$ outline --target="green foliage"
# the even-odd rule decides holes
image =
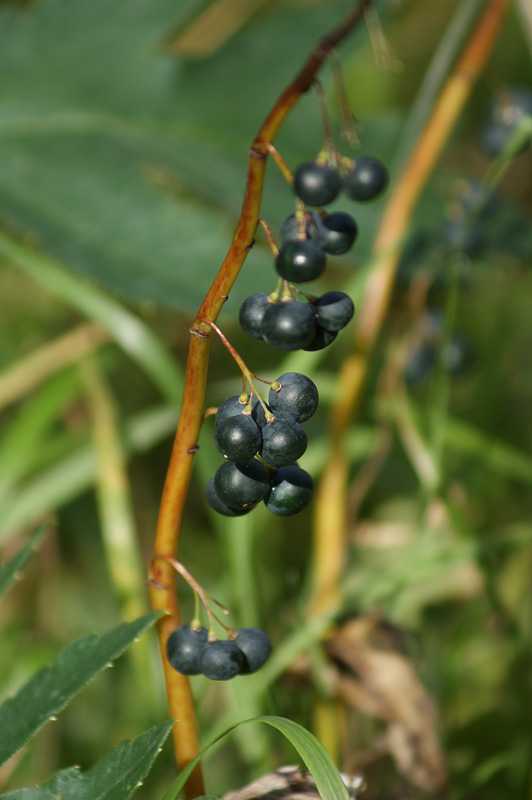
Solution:
[[[77,640],[62,650],[51,665],[42,669],[12,698],[5,701],[0,708],[0,764],[9,758],[58,713],[63,710],[70,700],[93,679],[119,656],[160,617],[160,613],[151,613],[131,623],[124,623],[101,637],[90,635]]]
[[[357,423],[343,438],[349,466],[349,543],[342,586],[343,603],[320,618],[309,617],[312,508],[290,521],[275,520],[262,508],[236,521],[217,518],[204,505],[203,488],[221,460],[213,445],[212,418],[201,432],[179,557],[209,591],[231,609],[230,626],[263,626],[275,646],[266,668],[227,687],[193,678],[208,776],[213,798],[293,758],[293,744],[315,776],[323,797],[346,796],[337,774],[309,732],[341,681],[361,702],[342,698],[342,745],[353,771],[363,770],[370,800],[417,793],[413,764],[431,767],[421,750],[394,748],[441,731],[453,800],[529,795],[532,539],[529,508],[532,461],[530,318],[532,236],[530,222],[530,152],[516,155],[531,126],[527,118],[494,165],[480,150],[477,136],[497,89],[529,82],[530,62],[522,34],[532,36],[520,3],[509,18],[489,67],[449,141],[411,222],[397,285]],[[24,358],[88,319],[104,328],[112,341],[89,351],[119,412],[111,436],[129,461],[119,483],[131,507],[145,565],[149,559],[160,494],[175,428],[190,322],[226,253],[242,201],[248,147],[269,108],[314,44],[352,6],[352,1],[266,3],[208,57],[194,60],[176,52],[171,43],[213,0],[92,0],[9,0],[0,4],[0,363],[0,392],[11,366],[24,366]],[[122,590],[112,582],[123,565],[109,562],[104,518],[96,502],[95,484],[113,486],[96,452],[81,355],[52,366],[44,353],[45,376],[0,409],[0,653],[0,743],[2,788],[11,799],[129,797],[153,763],[170,730],[161,677],[146,637],[98,681],[91,680],[155,621],[151,614],[125,626]],[[381,21],[404,72],[377,70],[366,33],[361,29],[339,52],[364,154],[381,158],[390,169],[393,183],[484,2],[463,0],[455,4],[415,2],[383,10]],[[223,329],[251,368],[267,379],[291,370],[309,374],[320,388],[320,408],[308,425],[309,446],[300,464],[319,481],[329,449],[329,413],[341,364],[351,351],[349,327],[326,354],[294,352],[284,358],[243,337],[234,320],[244,296],[273,289],[276,275],[260,232],[224,312]],[[457,329],[471,337],[477,359],[463,377],[449,378],[440,357],[426,385],[406,388],[400,370],[427,311],[437,308],[445,321],[442,343]],[[352,296],[358,311],[373,264],[369,249],[387,199],[348,208],[343,197],[334,208],[352,213],[361,229],[353,254],[331,262],[315,293],[340,287]],[[345,621],[378,622],[377,645],[358,640],[359,655],[389,660],[383,673],[342,665],[323,651],[324,632]],[[315,157],[322,142],[318,106],[310,91],[279,134],[277,145],[291,167]],[[206,405],[216,405],[240,389],[239,372],[214,343]],[[294,210],[292,196],[271,163],[261,213],[277,236],[280,222]],[[166,748],[140,798],[175,797],[183,783]],[[459,197],[471,184],[495,188],[494,212],[460,211]],[[439,719],[416,731],[408,727],[420,691],[439,708]],[[477,244],[468,252],[446,245],[449,227],[459,219],[465,233],[477,230]],[[415,690],[398,682],[398,665],[416,675]],[[182,589],[184,622],[195,614],[189,590]],[[40,521],[52,514],[58,518],[45,537]],[[323,85],[332,101],[332,78],[325,69]],[[87,638],[96,620],[106,636]],[[338,141],[338,113],[331,101],[332,124]],[[39,735],[33,735],[63,708],[58,720]],[[272,725],[288,737],[271,741]],[[25,581],[14,581],[25,564]]]
[[[40,786],[21,789],[2,795],[8,800],[127,800],[142,783],[171,731],[173,721],[168,721],[148,730],[133,741],[125,741],[95,763],[91,769],[82,774],[78,768],[69,768],[60,772]]]
[[[7,590],[11,583],[19,578],[19,573],[30,559],[47,529],[47,525],[42,525],[31,536],[30,541],[13,556],[8,563],[0,567],[0,597]]]
[[[280,731],[295,749],[307,767],[315,781],[317,789],[322,800],[348,800],[349,796],[346,788],[333,762],[324,747],[304,728],[290,720],[279,717],[270,716],[246,720],[229,726],[216,736],[182,772],[172,785],[164,796],[162,800],[176,800],[195,766],[212,746],[234,729],[240,726],[255,722],[261,722]]]

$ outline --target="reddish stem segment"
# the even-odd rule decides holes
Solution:
[[[210,341],[210,328],[202,319],[216,320],[238,275],[253,242],[259,216],[267,157],[270,145],[287,116],[300,97],[310,88],[318,71],[330,53],[360,22],[371,0],[362,0],[361,4],[336,28],[320,41],[299,73],[282,94],[271,110],[251,146],[246,187],[240,217],[234,237],[226,257],[198,313],[192,331],[186,370],[185,385],[179,423],[162,496],[155,539],[155,553],[172,557],[176,555],[184,505],[202,419]],[[169,562],[159,559],[153,563],[150,596],[152,607],[168,613],[158,624],[158,634],[164,667],[170,713],[178,720],[172,729],[178,769],[183,769],[199,752],[199,742],[193,701],[188,678],[171,669],[165,654],[166,640],[173,629],[181,623],[173,569]],[[185,786],[185,795],[190,798],[205,794],[201,770],[198,766]]]

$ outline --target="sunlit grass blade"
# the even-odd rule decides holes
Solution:
[[[32,391],[42,382],[67,366],[76,362],[85,355],[94,350],[109,339],[109,334],[97,325],[89,323],[81,325],[41,347],[15,363],[0,374],[0,409],[20,398]]]
[[[230,726],[216,736],[181,773],[171,786],[164,796],[162,800],[176,800],[186,783],[195,766],[209,749],[230,732],[241,725],[257,722],[266,724],[280,731],[294,747],[303,761],[306,765],[314,780],[319,794],[322,800],[349,800],[349,795],[340,775],[331,758],[323,746],[315,737],[299,724],[285,718],[273,716],[265,716],[241,721]]]
[[[451,68],[454,61],[459,54],[474,17],[483,5],[483,0],[467,0],[458,4],[454,15],[444,34],[428,68],[411,110],[396,153],[392,170],[394,174],[400,170],[427,120],[435,99],[443,84]]]
[[[137,317],[116,300],[85,280],[63,268],[53,260],[0,231],[0,255],[23,269],[35,280],[66,302],[94,321],[99,323],[136,362],[151,379],[168,402],[176,404],[181,395],[183,383],[181,370],[164,343]]]
[[[450,450],[481,460],[483,467],[505,476],[510,479],[517,479],[529,484],[532,484],[532,458],[497,438],[465,422],[448,416],[445,427],[445,441]]]
[[[80,638],[62,650],[51,665],[40,670],[19,691],[13,698],[9,699],[0,706],[0,765],[16,752],[48,722],[67,705],[74,696],[124,652],[138,637],[152,626],[161,615],[157,612],[153,612],[133,622],[122,624],[101,637],[91,635]]]
[[[144,612],[146,603],[145,576],[138,543],[125,456],[117,423],[117,409],[109,387],[97,362],[93,358],[84,360],[80,368],[91,419],[92,437],[96,455],[96,492],[103,543],[108,567],[114,588],[121,606],[123,620],[134,619]]]
[[[54,377],[38,390],[20,408],[0,440],[0,496],[43,461],[43,443],[50,428],[59,418],[80,391],[79,377],[75,371],[68,370],[62,374]]]
[[[528,0],[516,0],[516,9],[522,23],[522,28],[527,39],[531,57],[532,57],[532,6]]]
[[[93,446],[87,445],[43,471],[10,497],[4,500],[0,522],[0,544],[17,531],[29,525],[46,513],[59,507],[84,491],[94,483],[96,474],[96,458]],[[124,428],[124,445],[126,454],[148,451],[155,444],[171,434],[176,424],[176,413],[173,408],[160,407],[141,413],[126,421]]]
[[[49,528],[49,524],[42,524],[33,532],[28,543],[17,552],[4,566],[0,566],[0,598],[10,585],[19,578],[19,573],[30,559],[38,547],[43,536]]]

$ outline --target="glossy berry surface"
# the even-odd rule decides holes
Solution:
[[[315,310],[317,322],[319,327],[334,334],[345,327],[353,317],[355,310],[353,302],[349,296],[343,292],[339,291],[331,291],[319,297],[315,305]]]
[[[280,516],[290,516],[300,513],[310,504],[314,493],[314,482],[309,473],[293,464],[279,469],[272,479],[272,488],[264,502],[267,508],[273,513]]]
[[[262,332],[264,340],[272,346],[282,350],[295,350],[303,348],[314,336],[316,325],[313,306],[308,303],[300,303],[296,301],[286,301],[272,306],[267,310],[263,321]]]
[[[329,204],[337,197],[341,188],[341,180],[336,170],[330,167],[312,161],[301,164],[294,172],[294,190],[296,194],[305,204],[313,206],[321,206]]]
[[[234,642],[227,640],[217,640],[219,641],[207,642],[202,649],[199,663],[200,671],[205,677],[214,680],[228,680],[239,674],[245,666],[245,661],[244,654]]]
[[[300,373],[288,372],[283,374],[275,381],[281,385],[279,390],[270,389],[268,399],[269,405],[274,414],[279,411],[288,413],[299,423],[306,421],[312,416],[318,407],[319,395],[315,384],[310,378]]]
[[[294,283],[310,282],[320,277],[324,272],[326,265],[326,258],[323,250],[314,240],[306,239],[300,241],[292,242],[282,246],[275,261],[275,266],[278,274],[284,279]]]
[[[262,335],[261,331],[264,315],[270,304],[268,301],[268,294],[263,293],[259,293],[248,296],[243,302],[239,311],[239,322],[242,329],[246,334],[255,339],[261,339]]]
[[[324,349],[334,342],[338,334],[335,332],[329,332],[317,324],[313,338],[311,340],[303,349],[307,351],[316,351]]]
[[[296,218],[295,213],[288,217],[283,223],[280,232],[280,239],[282,245],[307,239],[312,239],[317,240],[321,226],[321,217],[316,212],[310,212],[309,217],[302,226]]]
[[[228,398],[219,406],[215,416],[215,422],[216,428],[228,419],[234,416],[245,415],[245,411],[248,405],[248,400],[246,399],[241,403],[241,396],[236,395]],[[255,415],[259,402],[255,395],[253,396],[251,404],[252,413],[251,416]]]
[[[282,467],[298,459],[305,451],[307,447],[307,434],[301,425],[293,419],[288,416],[284,418],[278,418],[274,421],[265,425],[262,431],[262,445],[260,453],[265,462],[271,466]]]
[[[236,510],[243,510],[255,505],[266,497],[270,488],[270,476],[266,466],[254,458],[241,463],[226,461],[219,467],[214,476],[213,483],[215,491],[219,499],[227,506]]]
[[[358,201],[368,201],[377,197],[386,189],[389,178],[388,173],[381,161],[375,158],[362,156],[356,159],[355,165],[344,178],[344,187],[346,192],[351,199]]]
[[[185,624],[178,627],[172,632],[168,638],[166,645],[166,650],[168,661],[175,670],[186,675],[195,675],[201,672],[199,664],[202,651],[207,641],[208,633],[206,629],[195,630],[191,628],[189,624]]]
[[[241,414],[230,417],[217,426],[214,439],[215,444],[220,453],[230,460],[240,462],[249,460],[256,454],[261,444],[261,434],[258,426],[251,416]]]
[[[257,628],[242,628],[237,631],[237,636],[233,641],[243,653],[244,657],[244,665],[240,674],[250,674],[256,671],[262,667],[269,657],[271,652],[271,644],[267,635],[261,630]]]
[[[321,221],[319,232],[319,241],[325,252],[334,255],[341,255],[347,253],[353,245],[356,239],[358,232],[358,228],[356,222],[349,214],[342,212],[334,212]]]
[[[232,509],[222,502],[216,493],[214,486],[214,475],[209,480],[206,486],[205,493],[206,500],[211,509],[224,516],[231,517],[237,517],[245,514],[252,510],[253,506],[251,506],[241,509]]]

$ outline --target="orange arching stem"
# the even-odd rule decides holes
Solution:
[[[339,604],[341,577],[347,547],[346,490],[348,478],[348,460],[343,451],[346,433],[358,410],[373,350],[386,317],[402,245],[415,206],[473,86],[491,51],[511,0],[489,0],[452,71],[416,144],[389,196],[373,248],[374,264],[356,320],[353,350],[342,366],[335,394],[336,400],[331,411],[331,448],[327,465],[315,499],[315,515],[312,613],[320,614]]]
[[[336,29],[320,41],[299,73],[281,95],[266,118],[251,146],[246,186],[241,213],[234,237],[226,257],[198,313],[192,329],[186,369],[185,384],[179,422],[163,491],[155,537],[154,552],[160,556],[176,557],[185,500],[202,421],[211,329],[201,318],[216,321],[252,245],[258,221],[269,147],[287,116],[297,101],[311,86],[318,71],[330,53],[360,22],[371,0],[363,0]],[[155,559],[151,567],[150,596],[152,608],[168,612],[158,623],[158,634],[164,668],[170,714],[177,720],[172,732],[178,768],[182,770],[199,752],[199,740],[194,705],[188,678],[173,670],[166,659],[166,640],[174,628],[181,623],[173,567],[162,559]],[[205,793],[201,769],[198,765],[187,783],[185,793],[189,799]]]

